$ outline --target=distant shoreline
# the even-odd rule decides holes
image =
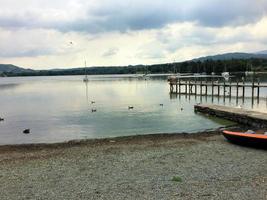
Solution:
[[[220,74],[226,71],[231,73],[251,71],[266,71],[267,67],[267,54],[258,55],[254,54],[235,53],[231,54],[220,55],[200,58],[182,62],[164,63],[145,65],[144,64],[123,66],[100,66],[82,67],[62,69],[47,69],[39,70],[27,69],[10,64],[0,64],[0,76],[6,76],[10,77],[15,76],[46,76],[69,75],[85,75],[85,73],[89,75],[119,74],[146,74],[169,73],[199,73],[204,72],[208,74],[215,73]]]

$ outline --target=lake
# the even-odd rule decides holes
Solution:
[[[207,103],[211,102],[211,98],[179,95],[170,95],[166,76],[159,76],[151,77],[147,80],[138,78],[134,75],[101,75],[97,76],[89,76],[89,83],[83,83],[83,76],[34,77],[18,77],[0,78],[0,116],[5,119],[0,125],[0,144],[39,143],[49,143],[66,141],[74,139],[99,138],[133,135],[161,133],[169,133],[188,132],[192,133],[208,129],[212,129],[227,125],[228,121],[215,118],[208,118],[202,115],[194,113],[193,108],[194,104],[202,102]],[[266,111],[266,99],[261,97],[260,103],[253,106],[253,109]],[[214,98],[214,103],[236,106],[235,99],[223,102],[222,98]],[[244,107],[251,108],[251,103],[250,99],[246,99]],[[30,134],[22,134],[23,130],[28,128],[32,129]],[[128,106],[133,106],[133,109],[128,109]],[[263,97],[267,92],[263,90]],[[97,111],[92,113],[92,109]]]

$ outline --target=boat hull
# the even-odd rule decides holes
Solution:
[[[231,142],[237,144],[245,146],[249,146],[251,147],[267,149],[267,135],[255,134],[250,134],[239,132],[223,131],[223,134],[226,139]]]

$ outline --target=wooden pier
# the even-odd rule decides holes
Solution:
[[[245,83],[244,78],[242,78],[242,81],[238,81],[234,82],[222,80],[220,81],[214,81],[213,77],[210,81],[204,80],[198,77],[197,77],[186,77],[180,76],[182,77],[170,78],[168,79],[170,87],[170,93],[179,94],[191,95],[210,96],[213,98],[214,96],[219,97],[223,97],[224,99],[227,97],[231,98],[233,97],[245,99],[247,93],[252,99],[252,102],[256,98],[258,102],[260,98],[260,89],[266,87],[267,87],[267,84],[261,84],[259,79],[254,79],[249,83]],[[251,94],[248,94],[247,89],[250,89]]]
[[[258,128],[267,128],[267,113],[265,113],[249,110],[239,108],[235,108],[231,107],[218,105],[208,104],[199,104],[194,106],[194,108],[195,112],[199,112],[203,113],[222,118],[236,122],[240,124],[242,124]]]

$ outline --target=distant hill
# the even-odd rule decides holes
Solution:
[[[263,51],[256,52],[255,54],[267,54],[267,50],[263,50]]]
[[[139,65],[117,66],[107,66],[87,67],[86,70],[82,67],[76,68],[60,69],[60,68],[48,70],[35,70],[22,68],[14,65],[8,64],[0,64],[0,76],[45,76],[68,75],[84,75],[86,71],[88,75],[115,74],[137,74],[144,73],[142,74],[150,73],[154,74],[159,73],[203,73],[201,72],[210,73],[214,72],[219,73],[223,72],[226,67],[229,72],[244,72],[248,70],[261,71],[267,71],[267,54],[264,54],[265,51],[261,51],[261,53],[241,53],[243,52],[228,53],[210,56],[202,57],[187,61],[182,62],[170,63],[165,63],[149,65]]]
[[[236,52],[232,53],[228,53],[215,55],[202,57],[191,60],[194,61],[202,61],[200,62],[207,60],[215,60],[213,61],[222,60],[241,59],[245,59],[258,58],[267,59],[267,54],[260,53],[255,53],[257,54],[249,53]],[[267,53],[267,51],[265,52]]]
[[[10,64],[0,64],[0,74],[7,73],[17,73],[30,72],[35,71],[30,69],[26,69]]]

